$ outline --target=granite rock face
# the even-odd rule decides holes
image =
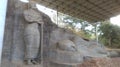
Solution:
[[[15,0],[9,0],[8,9],[9,9],[11,10],[7,12],[6,24],[5,31],[4,42],[2,56],[2,67],[75,67],[76,65],[81,63],[85,61],[94,57],[107,57],[107,51],[105,50],[103,45],[99,44],[98,44],[94,41],[87,41],[80,37],[68,30],[60,28],[55,24],[53,23],[49,17],[45,14],[41,12],[40,11],[40,15],[36,13],[32,16],[34,16],[31,20],[30,18],[32,17],[26,17],[26,15],[24,19],[24,11],[27,9],[34,12],[34,10],[31,10],[27,8],[26,4],[23,4],[22,2]],[[35,42],[35,43],[41,41],[40,37],[43,37],[43,41],[42,48],[41,50],[37,43],[37,47],[36,46],[32,44],[32,47],[27,47],[30,48],[30,53],[34,46],[35,47],[37,48],[36,52],[33,51],[32,55],[33,54],[38,54],[38,58],[39,56],[41,58],[42,55],[41,63],[42,62],[41,64],[36,64],[28,65],[24,62],[26,51],[26,42],[24,41],[29,40],[28,41],[28,43]],[[38,39],[34,41],[31,38],[26,35],[26,40],[25,40],[25,30],[30,23],[28,22],[33,22],[33,20],[36,20],[34,24],[28,29],[27,30],[27,35],[30,31],[28,33],[28,30],[32,28],[34,32],[31,32],[30,36],[36,33],[34,33],[37,31],[37,35],[33,36],[32,38]],[[43,36],[39,35],[41,31],[41,28],[43,28],[43,32],[42,30]],[[43,21],[43,27],[42,27],[38,24],[41,24]],[[25,20],[28,19],[29,21]],[[10,9],[11,7],[13,9]],[[25,14],[29,15],[26,13],[25,13]],[[41,43],[38,44],[41,45]],[[34,25],[35,23],[35,27]]]
[[[60,64],[73,65],[81,63],[88,59],[93,58],[107,57],[107,52],[102,44],[97,44],[97,42],[93,41],[87,41],[83,39],[77,35],[76,35],[70,31],[65,29],[58,28],[58,29],[52,31],[50,41],[51,50],[50,51],[50,61],[52,61],[52,62]]]

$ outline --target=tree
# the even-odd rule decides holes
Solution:
[[[114,25],[110,23],[104,23],[106,22],[102,23],[101,24],[101,25],[99,29],[100,34],[99,37],[100,35],[100,40],[106,45],[110,47],[115,47],[116,48],[120,47],[120,27],[116,25]]]

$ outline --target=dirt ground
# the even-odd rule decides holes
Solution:
[[[116,57],[118,58],[95,58],[91,60],[87,61],[86,61],[83,63],[77,66],[78,67],[120,67],[120,57]]]

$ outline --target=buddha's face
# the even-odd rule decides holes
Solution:
[[[41,14],[37,11],[36,11],[33,9],[29,9],[24,11],[24,16],[25,20],[27,20],[29,22],[37,21],[38,22],[42,20]]]

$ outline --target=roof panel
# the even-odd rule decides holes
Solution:
[[[95,22],[104,20],[116,15],[120,13],[120,0],[32,0],[35,1],[45,6],[59,11],[60,12],[71,15],[72,16],[86,20],[91,22]]]

